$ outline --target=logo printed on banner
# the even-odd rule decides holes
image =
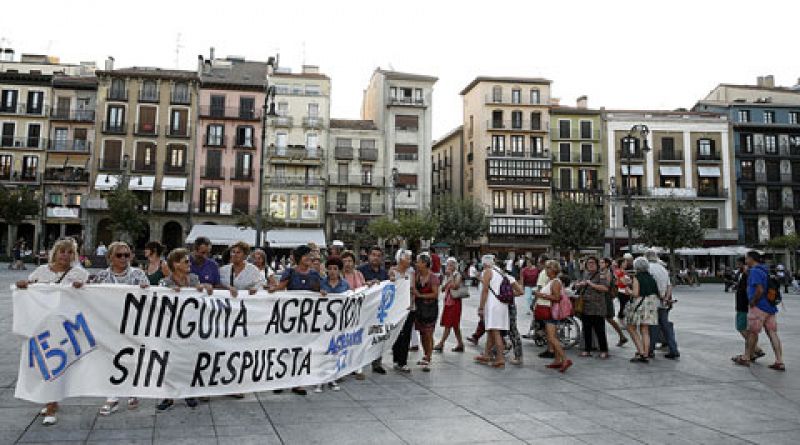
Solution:
[[[28,368],[38,368],[43,380],[50,381],[60,377],[68,367],[95,349],[96,341],[82,313],[77,313],[74,323],[68,319],[62,322],[65,336],[60,340],[55,342],[50,330],[46,330],[30,338],[28,344],[29,349],[28,354]],[[89,348],[81,348],[81,336]],[[72,349],[65,347],[68,342]]]
[[[393,306],[395,298],[395,293],[396,289],[394,284],[387,284],[383,289],[381,295],[381,301],[378,310],[377,314],[377,318],[381,324],[383,324],[388,315],[388,311]]]
[[[364,329],[362,328],[357,331],[350,333],[346,333],[333,336],[330,339],[328,348],[325,353],[327,355],[337,355],[336,370],[337,372],[346,368],[347,364],[348,348],[352,346],[357,346],[363,344],[363,335]]]

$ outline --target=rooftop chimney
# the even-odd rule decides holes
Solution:
[[[109,55],[105,62],[105,66],[104,67],[106,71],[112,71],[114,68],[114,57],[110,56]]]
[[[302,73],[305,74],[319,74],[319,66],[313,65],[303,65],[302,68]]]
[[[585,95],[581,95],[583,96],[578,97],[576,103],[577,108],[582,109],[586,109],[588,105],[588,97]]]
[[[203,74],[203,70],[204,60],[202,55],[198,55],[197,70],[198,77],[199,76]]]
[[[757,86],[760,87],[769,88],[773,88],[775,85],[774,80],[774,76],[772,75],[766,75],[764,76],[758,76],[757,79]]]
[[[212,63],[215,57],[215,49],[212,45],[212,47],[210,47],[210,57],[209,57]]]
[[[14,50],[11,48],[5,48],[0,56],[0,60],[5,61],[12,62],[14,58]]]

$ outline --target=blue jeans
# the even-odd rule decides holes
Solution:
[[[664,308],[658,308],[658,326],[650,326],[651,331],[650,348],[649,353],[653,354],[654,352],[656,340],[659,336],[654,336],[653,333],[657,333],[656,329],[661,331],[660,337],[665,341],[669,349],[669,353],[675,355],[679,354],[674,332],[674,326],[669,320],[669,311]]]

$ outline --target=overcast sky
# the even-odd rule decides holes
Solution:
[[[298,72],[302,63],[318,65],[332,80],[332,117],[359,118],[362,91],[375,67],[438,76],[434,91],[434,134],[435,139],[462,122],[460,90],[478,75],[545,77],[553,80],[553,96],[570,105],[582,94],[589,95],[589,107],[667,109],[690,107],[718,83],[754,83],[757,75],[774,74],[778,85],[794,85],[800,75],[797,26],[800,3],[795,1],[533,1],[463,1],[407,0],[399,2],[330,0],[318,1],[141,1],[121,2],[75,0],[46,2],[3,1],[1,34],[20,53],[43,53],[59,56],[63,62],[95,60],[100,68],[107,54],[116,57],[116,67],[145,65],[175,68],[177,38],[180,33],[179,68],[195,70],[198,53],[207,57],[210,45],[216,47],[216,56],[237,55],[260,61],[279,51],[281,64]]]

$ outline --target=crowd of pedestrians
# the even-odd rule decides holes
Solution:
[[[113,285],[162,286],[173,289],[192,288],[211,295],[215,289],[229,291],[232,298],[265,290],[270,293],[286,290],[306,290],[324,295],[341,293],[388,281],[406,280],[411,289],[409,312],[391,349],[394,371],[410,373],[409,352],[415,349],[414,336],[418,333],[422,354],[416,364],[420,371],[429,372],[436,353],[443,354],[451,333],[456,343],[448,352],[463,353],[465,349],[461,328],[463,300],[470,297],[470,286],[477,286],[478,326],[466,340],[476,346],[487,333],[482,351],[474,362],[496,368],[523,364],[522,338],[532,338],[531,333],[540,328],[547,345],[538,357],[553,360],[544,366],[564,373],[573,365],[558,334],[561,327],[573,315],[579,318],[583,329],[582,349],[578,357],[608,359],[611,355],[605,324],[610,325],[618,336],[617,347],[623,347],[630,339],[636,347],[631,362],[646,363],[655,358],[657,342],[667,349],[664,359],[678,359],[680,355],[670,314],[673,305],[672,284],[668,270],[652,249],[637,259],[628,254],[618,260],[588,256],[572,263],[543,256],[503,262],[490,254],[468,264],[430,252],[413,253],[401,247],[387,263],[383,249],[377,245],[357,255],[337,240],[324,251],[312,242],[293,249],[288,264],[270,262],[265,251],[239,241],[230,247],[221,266],[211,256],[211,241],[204,237],[196,238],[191,251],[180,247],[167,252],[158,241],[145,244],[145,260],[134,267],[132,250],[124,242],[114,242],[104,249],[108,267],[91,276],[79,263],[77,245],[69,237],[55,242],[47,264],[38,267],[27,279],[16,283],[21,290],[31,283],[61,283],[80,288],[86,283]],[[736,328],[745,340],[744,353],[733,358],[734,363],[745,367],[766,354],[758,345],[758,333],[765,329],[777,359],[769,368],[785,371],[775,317],[777,309],[769,297],[774,286],[758,252],[750,252],[736,269]],[[99,409],[100,415],[110,415],[120,410],[120,398],[108,397]],[[56,424],[58,403],[50,402],[42,410],[44,425]],[[341,379],[317,385],[313,391],[340,390]],[[370,364],[373,375],[387,374],[380,356]],[[518,327],[521,317],[531,318],[530,331],[521,337]],[[156,406],[160,412],[174,406],[173,399],[162,399]],[[184,403],[192,408],[208,398],[186,398]],[[128,397],[127,409],[138,409],[139,399]],[[297,395],[307,395],[307,388],[295,387],[290,390]],[[364,369],[353,372],[353,379],[365,379]],[[443,329],[437,341],[436,324]]]

